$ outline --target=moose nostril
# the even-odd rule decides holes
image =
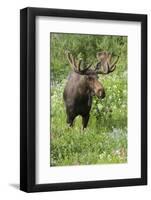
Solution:
[[[103,97],[105,97],[105,91],[103,91]]]
[[[105,91],[103,89],[100,93],[100,97],[103,98],[105,97]]]

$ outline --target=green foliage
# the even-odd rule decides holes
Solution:
[[[53,75],[52,79],[56,81],[60,81],[66,77],[67,76],[70,69],[70,66],[67,60],[65,53],[66,50],[69,50],[74,56],[78,58],[82,58],[85,64],[97,63],[96,62],[96,53],[99,51],[105,50],[111,52],[116,55],[120,55],[120,59],[118,63],[118,70],[122,70],[123,71],[126,69],[127,65],[127,37],[119,36],[103,36],[95,35],[65,34],[51,33],[50,35],[51,49],[51,70]]]
[[[52,166],[75,165],[85,164],[118,163],[127,162],[127,37],[117,36],[107,36],[71,34],[59,34],[53,33],[51,36],[51,84],[51,137],[50,152],[51,154],[50,159],[50,163]],[[65,56],[65,50],[70,50],[75,56],[84,60],[84,63],[96,63],[96,53],[99,51],[106,50],[120,56],[117,68],[114,72],[108,75],[99,77],[100,81],[104,86],[106,93],[106,97],[101,101],[95,97],[93,99],[93,103],[90,115],[90,118],[88,126],[86,130],[82,131],[81,117],[77,117],[73,128],[69,128],[66,123],[66,116],[64,104],[62,96],[65,84],[67,80],[66,78],[70,70],[69,64]]]

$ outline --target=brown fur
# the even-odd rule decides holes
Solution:
[[[83,128],[86,128],[88,123],[89,117],[89,113],[91,109],[92,101],[92,96],[95,95],[99,97],[100,98],[104,98],[105,96],[105,94],[104,89],[102,85],[97,79],[97,75],[81,75],[75,72],[71,72],[71,74],[70,74],[66,85],[64,91],[63,96],[65,104],[67,117],[67,124],[68,122],[71,127],[73,124],[74,119],[79,115],[83,117],[82,118]]]

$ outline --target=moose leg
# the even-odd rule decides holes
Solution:
[[[67,117],[67,122],[71,128],[73,125],[73,121],[74,123],[75,116],[71,115],[68,114]]]
[[[82,116],[82,119],[83,129],[86,128],[89,120],[89,113],[88,115]]]

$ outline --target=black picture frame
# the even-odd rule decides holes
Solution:
[[[114,13],[108,12],[100,12],[77,10],[50,9],[46,8],[35,8],[29,7],[27,8],[21,9],[20,14],[20,190],[27,192],[37,192],[48,191],[82,189],[96,188],[115,187],[127,186],[140,185],[147,185],[147,15],[139,14]],[[35,113],[36,109],[35,104],[36,100],[35,89],[36,76],[35,53],[35,20],[37,16],[47,16],[75,18],[93,19],[114,20],[120,21],[141,22],[141,90],[141,178],[124,179],[112,180],[103,180],[95,181],[62,183],[42,184],[36,184],[35,179],[36,165],[35,160],[35,156],[36,152],[35,148],[36,142],[35,144],[36,131],[35,127],[36,123],[35,118]]]

